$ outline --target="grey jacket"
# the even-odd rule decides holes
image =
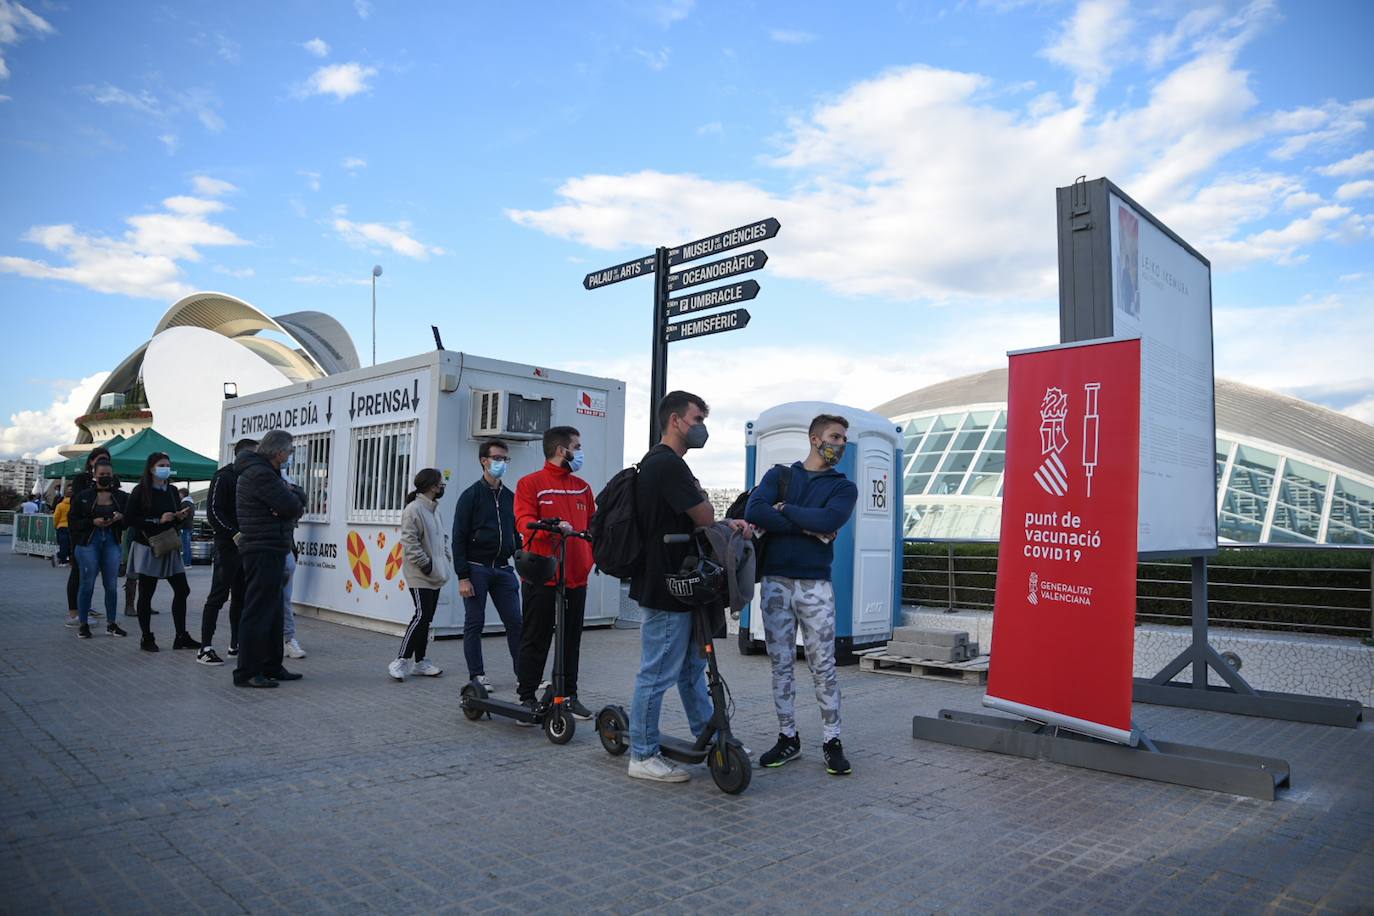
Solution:
[[[449,544],[438,518],[436,501],[418,492],[414,499],[403,508],[400,537],[403,553],[403,574],[410,587],[439,589],[451,578],[452,558]]]
[[[729,594],[728,604],[732,614],[737,614],[754,598],[755,574],[755,545],[752,537],[733,528],[728,522],[721,521],[702,530],[710,545],[716,560],[725,567]]]

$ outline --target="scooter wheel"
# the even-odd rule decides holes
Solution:
[[[628,720],[623,709],[617,706],[607,706],[598,713],[596,720],[596,727],[603,749],[612,756],[622,756],[628,749],[626,738],[628,730]]]
[[[469,701],[473,699],[481,699],[484,692],[480,686],[470,683],[463,686],[460,691],[460,704],[465,718],[471,721],[475,721],[481,718],[484,714],[482,710],[474,707]]]
[[[735,744],[730,744],[724,747],[716,745],[709,754],[709,768],[714,782],[721,791],[732,795],[742,793],[750,783],[752,774],[751,763],[741,747]]]
[[[563,704],[556,704],[548,711],[543,723],[543,730],[549,741],[557,745],[567,744],[572,738],[575,731],[575,720]]]

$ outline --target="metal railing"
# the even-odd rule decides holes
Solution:
[[[1213,625],[1350,636],[1374,637],[1374,548],[1363,546],[1267,545],[1227,545],[1208,561],[1209,620]],[[994,604],[998,542],[919,538],[908,538],[903,562],[902,603],[951,610],[991,610]],[[1190,623],[1190,561],[1183,558],[1139,561],[1137,575],[1137,621],[1182,625]],[[1311,556],[1316,565],[1292,562],[1299,555]]]

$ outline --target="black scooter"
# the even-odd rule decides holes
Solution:
[[[698,603],[692,609],[694,643],[705,655],[707,662],[707,684],[713,707],[712,717],[705,731],[693,743],[666,735],[660,735],[660,751],[666,758],[689,764],[707,762],[713,779],[719,789],[728,794],[741,794],[750,784],[752,773],[750,760],[742,745],[731,733],[729,715],[732,704],[726,684],[719,672],[709,623],[710,605]],[[604,749],[613,756],[622,756],[628,749],[629,720],[625,709],[618,705],[608,705],[600,710],[595,720],[599,738]],[[664,535],[664,543],[694,543],[701,557],[709,550],[702,534]]]
[[[483,685],[475,679],[464,685],[460,692],[460,703],[464,716],[472,722],[486,716],[499,715],[541,726],[548,740],[557,745],[565,744],[571,740],[575,731],[575,724],[564,682],[564,643],[566,596],[565,563],[567,538],[591,539],[586,532],[565,533],[560,529],[561,519],[551,518],[532,522],[527,526],[529,530],[546,532],[558,538],[558,554],[556,558],[530,554],[517,559],[517,568],[524,580],[542,583],[553,577],[556,581],[554,657],[552,682],[544,684],[544,691],[532,709],[519,703],[492,699]]]

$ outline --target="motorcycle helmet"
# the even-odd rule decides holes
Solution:
[[[669,594],[683,603],[695,606],[703,606],[720,603],[725,593],[726,575],[724,568],[716,561],[706,556],[688,555],[678,572],[666,574],[665,580]]]
[[[557,559],[553,557],[534,553],[522,549],[515,551],[513,556],[515,568],[521,579],[527,582],[541,585],[555,579],[557,571]]]

